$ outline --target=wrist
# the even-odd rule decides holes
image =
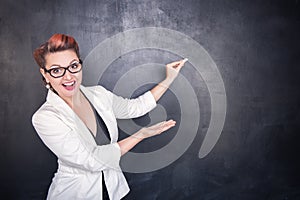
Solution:
[[[141,128],[140,130],[133,134],[132,137],[139,142],[146,138],[144,133],[143,132]]]
[[[168,88],[172,83],[175,79],[173,78],[166,77],[161,83],[162,85]]]

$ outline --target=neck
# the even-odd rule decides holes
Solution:
[[[83,97],[80,90],[71,97],[67,97],[63,99],[72,109],[76,108],[76,107],[80,106],[83,101]]]

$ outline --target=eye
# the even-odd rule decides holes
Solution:
[[[52,74],[60,74],[62,71],[62,69],[60,68],[53,68],[52,70]]]
[[[79,63],[77,61],[76,63],[72,63],[70,67],[72,68],[70,69],[77,69],[79,67]]]

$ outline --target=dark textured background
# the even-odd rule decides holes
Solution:
[[[198,152],[205,132],[200,130],[194,142],[181,158],[166,168],[150,173],[137,174],[125,173],[132,190],[125,199],[248,199],[300,199],[300,164],[299,160],[300,100],[299,80],[300,54],[300,2],[296,0],[277,1],[229,0],[220,1],[214,0],[161,0],[111,1],[107,0],[55,1],[22,0],[18,1],[0,0],[0,86],[1,90],[0,133],[0,146],[1,170],[0,199],[44,199],[56,168],[56,158],[42,143],[31,125],[31,116],[44,101],[46,89],[42,86],[38,69],[32,57],[32,50],[57,32],[74,35],[80,46],[83,59],[95,46],[105,39],[120,32],[134,28],[154,26],[167,28],[179,31],[191,37],[202,45],[215,61],[223,78],[227,94],[227,116],[223,132],[213,151],[203,159],[198,159]],[[114,66],[125,66],[133,60],[145,62],[148,54],[155,61],[160,61],[156,53],[146,51],[127,56],[114,62]],[[108,70],[101,82],[108,88],[113,86],[114,82],[121,72]],[[200,102],[201,111],[209,106],[208,93],[204,86],[195,91],[205,100]],[[192,69],[186,68],[182,72],[194,86],[203,84],[203,80],[192,75]],[[208,111],[201,115],[204,127],[209,115]],[[167,103],[173,94],[168,94],[162,99],[161,104]],[[154,140],[164,142],[169,139],[163,136]],[[151,141],[139,145],[137,149],[144,145],[150,147]]]

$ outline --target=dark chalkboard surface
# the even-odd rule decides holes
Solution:
[[[299,57],[300,47],[300,2],[296,0],[281,1],[277,0],[255,1],[177,0],[151,1],[107,0],[49,1],[25,0],[17,1],[1,0],[0,5],[0,73],[1,102],[0,119],[0,141],[1,174],[0,193],[4,199],[45,199],[49,185],[57,166],[55,156],[44,146],[31,125],[31,116],[45,100],[46,90],[43,86],[39,70],[32,57],[32,51],[54,33],[64,33],[74,36],[79,43],[81,55],[87,65],[83,72],[89,74],[89,56],[104,40],[137,28],[155,27],[176,31],[196,42],[205,50],[216,66],[221,77],[226,91],[226,119],[221,134],[214,147],[205,157],[199,159],[199,149],[203,145],[214,111],[209,84],[218,84],[213,80],[208,82],[198,70],[192,58],[182,70],[179,78],[158,103],[156,110],[142,117],[128,121],[120,121],[120,138],[127,137],[127,131],[123,128],[135,123],[136,127],[146,126],[157,120],[172,118],[178,121],[178,125],[165,134],[144,141],[133,149],[132,153],[142,155],[162,149],[176,138],[182,124],[189,122],[197,125],[196,133],[192,128],[185,128],[186,134],[196,134],[181,156],[164,167],[158,167],[155,171],[147,164],[148,171],[130,171],[126,162],[121,163],[130,186],[131,191],[124,199],[271,199],[300,199],[300,163],[298,158],[300,121]],[[184,57],[180,48],[175,51],[155,48],[144,48],[126,52],[118,52],[119,56],[107,65],[102,75],[93,81],[117,93],[135,97],[153,87],[156,81],[133,85],[141,82],[141,77],[157,80],[164,78],[164,64]],[[177,153],[177,148],[153,161],[153,167]],[[125,81],[129,76],[131,80],[128,88],[115,89],[120,81]],[[185,89],[190,95],[184,96],[186,101],[179,98],[179,89]],[[178,40],[178,48],[188,40]],[[90,84],[89,79],[85,79],[84,84]],[[148,69],[155,69],[154,73],[149,73]],[[187,105],[183,105],[187,101],[192,103]]]

